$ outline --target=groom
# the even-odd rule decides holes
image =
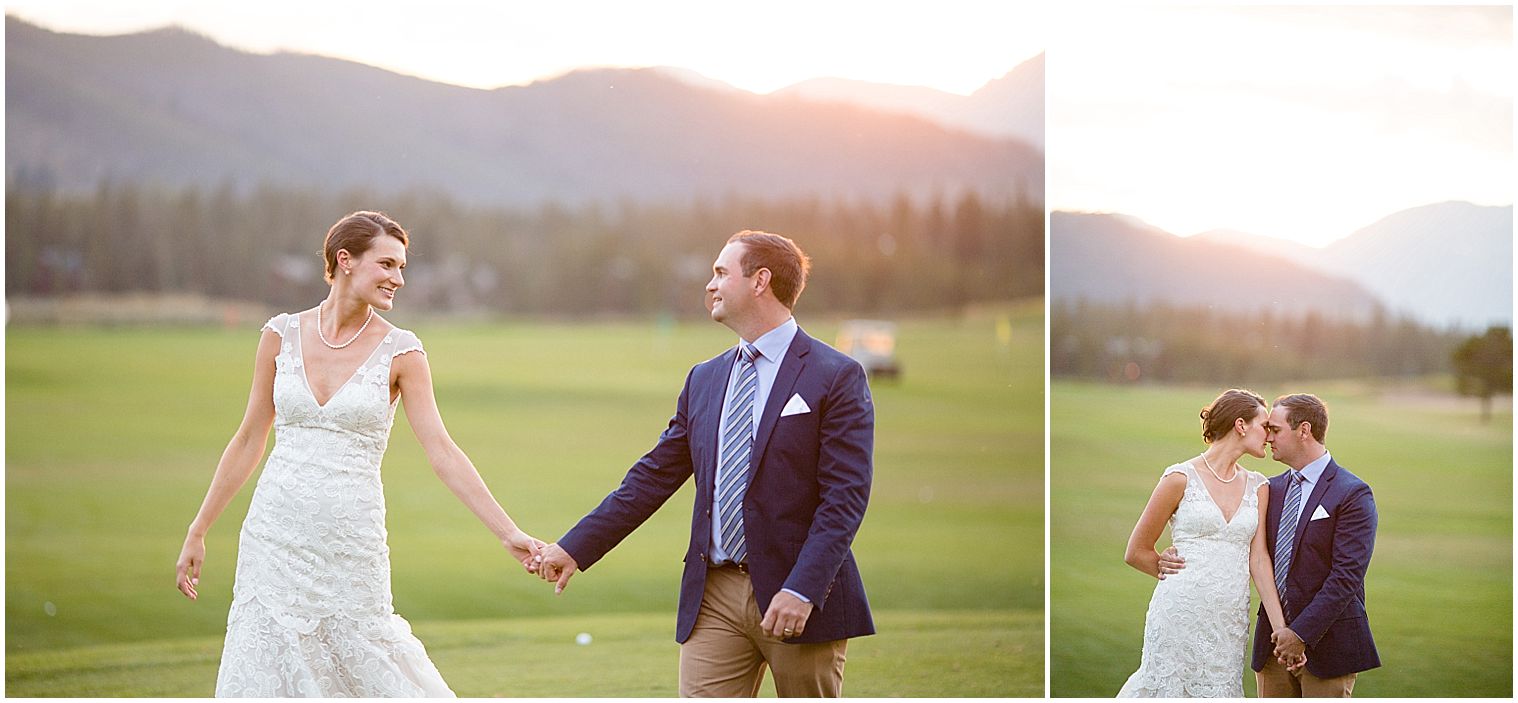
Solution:
[[[1328,424],[1327,407],[1312,394],[1293,394],[1276,399],[1266,425],[1274,459],[1288,465],[1291,470],[1270,479],[1269,503],[1266,515],[1266,536],[1287,625],[1271,635],[1263,607],[1259,611],[1252,662],[1260,697],[1350,697],[1358,672],[1380,666],[1366,615],[1364,579],[1372,552],[1378,515],[1369,485],[1333,461],[1324,444]],[[1306,652],[1306,669],[1289,670],[1279,660],[1296,661]]]
[[[801,332],[791,312],[806,282],[810,259],[789,239],[771,233],[744,231],[732,236],[717,258],[707,290],[711,318],[738,333],[740,343],[690,370],[672,419],[655,447],[630,468],[620,487],[544,553],[536,570],[562,590],[576,570],[586,570],[655,512],[693,474],[697,491],[679,601],[676,640],[681,643],[679,692],[682,697],[757,697],[766,666],[771,670],[780,697],[840,697],[847,638],[874,633],[871,614],[850,546],[863,518],[872,481],[873,406],[864,371],[856,361]]]

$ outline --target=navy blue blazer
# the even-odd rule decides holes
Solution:
[[[1373,549],[1378,515],[1370,486],[1331,459],[1309,497],[1295,532],[1295,543],[1284,595],[1286,623],[1306,642],[1309,672],[1321,678],[1332,678],[1381,666],[1371,634],[1365,606],[1364,580]],[[1289,478],[1286,472],[1271,478],[1266,523],[1267,548],[1273,556]],[[1252,663],[1252,669],[1259,672],[1273,655],[1272,630],[1263,606],[1259,609]],[[1320,506],[1329,517],[1310,520]]]
[[[750,577],[761,613],[782,587],[810,598],[813,607],[802,636],[786,640],[790,643],[818,643],[875,633],[860,574],[850,547],[865,514],[871,484],[874,418],[873,405],[864,370],[855,360],[798,330],[779,369],[756,430],[752,468],[743,508]],[[711,521],[721,410],[737,347],[692,368],[678,400],[676,412],[654,448],[633,465],[619,486],[558,542],[585,571],[655,512],[694,474],[697,489],[679,602],[676,641],[684,643],[693,629],[703,596],[711,541]],[[780,418],[783,407],[798,394],[812,411]]]

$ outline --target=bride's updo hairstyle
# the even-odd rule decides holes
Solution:
[[[370,211],[356,211],[342,218],[328,230],[322,252],[325,263],[325,279],[329,283],[334,281],[337,270],[337,251],[345,249],[354,257],[362,256],[371,246],[374,238],[385,235],[393,236],[409,248],[409,238],[407,232],[385,213]]]
[[[1210,444],[1224,436],[1233,429],[1236,420],[1241,418],[1248,422],[1267,407],[1261,396],[1251,391],[1242,389],[1230,389],[1220,395],[1200,412],[1203,441]]]

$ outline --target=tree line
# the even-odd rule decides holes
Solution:
[[[1468,337],[1464,332],[1431,328],[1409,317],[1393,317],[1380,310],[1365,320],[1338,319],[1314,313],[1284,314],[1266,309],[1253,312],[1239,312],[1199,306],[1112,304],[1059,300],[1050,305],[1050,375],[1127,382],[1188,382],[1257,384],[1329,378],[1372,377],[1410,377],[1452,372],[1452,353]]]
[[[800,305],[807,310],[878,315],[934,310],[1043,293],[1043,203],[1014,198],[996,202],[970,191],[920,200],[903,195],[885,202],[819,196],[777,201],[734,196],[675,204],[624,202],[571,207],[550,203],[529,209],[468,207],[444,194],[419,190],[384,196],[368,191],[322,192],[267,186],[240,191],[229,185],[169,189],[106,181],[87,194],[25,187],[11,181],[6,192],[6,295],[48,297],[85,293],[192,293],[218,299],[255,301],[286,310],[312,305],[326,294],[319,251],[327,228],[345,213],[360,209],[384,210],[412,234],[406,296],[417,309],[539,315],[702,314],[701,294],[713,260],[728,236],[741,229],[760,229],[793,237],[813,259],[813,275]]]

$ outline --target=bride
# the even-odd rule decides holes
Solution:
[[[1248,630],[1251,576],[1274,631],[1285,627],[1259,507],[1268,505],[1268,478],[1240,467],[1237,461],[1245,452],[1260,459],[1265,456],[1267,409],[1264,399],[1251,391],[1235,389],[1223,393],[1201,411],[1202,437],[1208,448],[1198,457],[1166,468],[1128,541],[1125,562],[1158,580],[1147,612],[1140,668],[1126,681],[1118,697],[1242,697],[1243,667]],[[1168,520],[1174,545],[1162,555],[1153,550]],[[1305,657],[1287,664],[1294,671],[1305,663]]]
[[[329,230],[323,251],[330,295],[314,309],[274,317],[265,325],[257,350],[252,389],[243,421],[222,455],[205,499],[189,528],[177,565],[177,587],[194,601],[205,553],[204,536],[257,466],[272,424],[277,439],[255,489],[241,532],[231,607],[216,688],[216,696],[259,697],[316,696],[454,696],[404,619],[393,612],[380,467],[399,399],[404,398],[408,420],[440,480],[486,525],[516,562],[540,553],[543,544],[522,532],[496,501],[468,458],[448,435],[435,403],[429,366],[418,337],[376,316],[375,309],[389,311],[403,279],[409,235],[383,213],[360,211],[344,217]]]

